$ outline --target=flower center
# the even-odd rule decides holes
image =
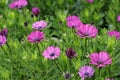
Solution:
[[[35,42],[39,40],[38,38],[34,38],[33,42],[34,41]]]
[[[38,29],[41,30],[42,28],[42,26],[38,26]]]
[[[55,54],[56,53],[51,53],[50,55],[52,58]]]
[[[85,33],[84,36],[89,36],[89,34],[87,33]]]
[[[87,72],[85,72],[84,75],[88,76],[90,74]]]
[[[96,62],[99,64],[100,64],[104,63],[101,61]]]

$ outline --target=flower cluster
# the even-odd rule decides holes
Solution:
[[[71,28],[71,27],[75,27],[77,35],[81,36],[79,37],[82,38],[96,38],[98,31],[98,30],[94,25],[88,24],[83,24],[79,19],[79,17],[75,16],[68,16],[66,20],[67,22],[67,26]],[[102,51],[98,53],[93,53],[89,55],[90,60],[90,64],[96,65],[98,67],[96,68],[101,68],[106,66],[107,65],[111,64],[112,62],[112,60],[107,52]],[[80,68],[78,74],[79,72],[79,74],[82,79],[83,80],[86,78],[89,78],[93,76],[95,71],[93,67],[89,66],[84,66]],[[76,56],[76,54],[74,50],[70,48],[66,50],[66,54],[68,58],[72,58]],[[116,31],[109,31],[108,34],[110,36],[115,36],[117,40],[118,38],[119,40],[120,34],[120,32]],[[93,2],[93,0],[88,0],[88,2]]]
[[[70,47],[74,47],[74,46],[67,46],[67,48],[61,48],[61,45],[59,48],[59,44],[52,44],[52,46],[50,42],[49,46],[48,44],[45,50],[43,50],[42,55],[40,58],[44,57],[47,60],[53,60],[55,63],[57,67],[60,71],[60,73],[65,73],[62,71],[67,69],[61,69],[56,62],[56,61],[60,56],[62,53],[61,49],[62,51],[63,49],[65,54],[64,55],[66,62],[69,62],[69,65],[66,66],[70,66],[69,69],[71,69],[75,66],[75,67],[78,71],[78,77],[79,77],[83,80],[94,77],[97,75],[93,75],[96,73],[96,69],[100,70],[99,71],[103,68],[105,68],[114,62],[112,58],[111,57],[112,54],[108,53],[107,49],[105,49],[105,51],[100,50],[102,49],[97,50],[97,48],[93,50],[85,50],[84,48],[88,49],[88,45],[90,49],[92,47],[89,45],[95,45],[90,43],[98,39],[97,34],[99,37],[99,29],[96,24],[90,24],[84,21],[82,21],[83,19],[78,16],[74,15],[70,15],[66,17],[66,27],[67,25],[70,29],[72,28],[71,32],[75,30],[75,36],[74,34],[72,35],[73,39],[76,35],[81,38],[79,39],[78,37],[78,41],[83,40],[81,43],[82,44],[80,48],[80,49],[82,48],[80,58],[79,55],[79,51],[76,50],[78,49],[68,48]],[[45,34],[44,33],[44,28],[46,28],[49,24],[40,17],[39,15],[42,9],[39,9],[39,7],[32,7],[34,8],[30,8],[32,16],[37,16],[31,19],[34,19],[34,21],[31,26],[32,31],[31,32],[27,37],[28,42],[33,43],[31,44],[36,44],[38,48],[39,53],[41,53],[41,51],[39,51],[39,47],[38,43],[40,43],[47,38]],[[28,5],[28,3],[31,3],[27,0],[15,0],[9,4],[9,8],[14,9],[20,9]],[[4,28],[4,29],[0,31],[0,47],[3,48],[2,46],[6,44],[7,44],[7,37],[9,37],[8,33],[8,29],[6,28]],[[105,33],[110,37],[115,37],[117,42],[118,39],[119,41],[120,39],[120,32],[116,30],[112,30]],[[72,72],[73,71],[69,70],[69,72],[64,74],[64,78],[67,79],[71,79],[72,77]],[[86,58],[87,58],[87,59],[86,63],[82,64],[76,64],[75,60],[72,59],[74,59],[82,61],[82,58]],[[93,6],[90,4],[94,4],[94,2],[95,0],[86,0],[86,4]],[[115,17],[117,22],[119,25],[120,19],[120,15],[116,16]],[[107,76],[107,79],[106,77],[103,79],[108,80],[114,80],[111,76]],[[24,23],[24,26],[28,26],[28,22],[27,19]],[[62,43],[67,43],[67,39],[60,38],[65,42]],[[84,57],[85,53],[88,53],[87,57],[86,56]],[[96,50],[100,52],[93,52],[91,52],[95,50],[96,51]],[[48,20],[46,18],[45,20],[49,21],[49,16],[48,18],[47,16]],[[76,42],[75,42],[75,47],[78,43]],[[86,15],[87,13],[87,8],[86,10]],[[42,20],[40,20],[36,19],[38,18]],[[64,35],[65,30],[62,31],[64,31],[63,33]],[[81,67],[78,69],[79,65]],[[71,64],[74,62],[74,65]],[[48,39],[48,41],[50,40],[52,39]],[[35,21],[35,20],[39,20],[37,21]],[[53,31],[49,32],[52,33],[52,32]],[[58,59],[61,60],[61,59],[62,58]],[[98,73],[99,75],[100,73],[100,72]],[[67,13],[66,15],[68,15]],[[51,27],[50,29],[52,29]],[[60,34],[62,34],[61,32]],[[76,37],[75,39],[77,39]],[[37,56],[39,57],[39,55]],[[99,16],[98,17],[99,19]],[[68,43],[69,45],[69,42]],[[84,45],[86,46],[83,46]],[[79,47],[78,48],[79,50]],[[67,50],[64,50],[65,49]],[[89,54],[90,53],[92,54]]]

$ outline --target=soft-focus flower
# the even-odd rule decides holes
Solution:
[[[76,26],[77,34],[82,38],[86,37],[91,38],[95,38],[98,32],[98,30],[95,26],[88,24],[83,24],[81,25],[77,27]]]
[[[106,52],[100,52],[98,53],[94,53],[90,54],[89,59],[90,57],[90,63],[96,65],[98,68],[102,67],[106,67],[105,66],[112,63],[112,61],[108,53]]]
[[[1,35],[0,36],[0,46],[4,46],[2,45],[6,44],[6,43],[7,40],[5,36]]]
[[[80,68],[78,73],[79,75],[82,79],[83,80],[86,78],[89,78],[93,76],[95,71],[93,70],[95,69],[90,66],[84,66]]]
[[[82,23],[79,18],[78,16],[72,15],[73,16],[68,16],[66,19],[67,25],[68,27],[73,28],[78,26],[82,24]]]
[[[70,79],[71,75],[68,73],[67,73],[64,75],[65,79]]]
[[[5,28],[1,31],[0,30],[0,35],[6,36],[6,38],[8,34],[8,30],[9,29]]]
[[[113,30],[114,31],[109,31],[108,34],[110,37],[114,36],[118,41],[120,38],[120,32]]]
[[[120,15],[117,16],[117,21],[120,22]]]
[[[47,26],[47,22],[43,21],[38,21],[34,23],[33,22],[32,27],[34,29],[41,30]]]
[[[95,1],[93,0],[87,0],[87,2],[91,3]]]
[[[46,50],[44,50],[43,55],[44,57],[48,59],[53,60],[59,57],[60,53],[60,49],[58,47],[50,46],[49,47],[48,46]]]
[[[104,80],[115,80],[112,78],[113,79],[108,78]]]
[[[37,7],[33,7],[32,10],[33,15],[38,16],[40,12],[40,9]]]
[[[29,34],[27,38],[29,42],[33,43],[37,43],[41,42],[44,38],[44,33],[39,31],[34,31],[30,33],[30,36]]]
[[[71,48],[68,48],[66,51],[66,56],[71,59],[72,58],[77,56],[75,51]]]
[[[28,4],[27,0],[16,0],[12,2],[9,6],[11,9],[18,8],[19,9],[27,5]]]

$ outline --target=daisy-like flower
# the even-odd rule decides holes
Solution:
[[[4,46],[2,45],[6,44],[7,40],[5,36],[1,35],[0,36],[0,46]]]
[[[87,2],[92,3],[95,1],[93,0],[87,0]]]
[[[0,35],[6,36],[6,38],[8,34],[8,30],[9,29],[5,28],[1,31],[0,30]]]
[[[78,16],[72,15],[73,16],[68,16],[66,19],[67,26],[71,28],[74,28],[82,24],[82,23],[79,18]]]
[[[19,9],[28,5],[28,4],[27,0],[15,0],[8,6],[12,9],[18,8]]]
[[[117,16],[117,21],[120,22],[120,15]]]
[[[49,46],[49,48],[48,46],[46,50],[44,50],[43,55],[44,57],[48,59],[53,60],[59,57],[60,53],[60,49],[57,47],[53,46]]]
[[[79,75],[82,79],[83,80],[86,78],[89,78],[93,76],[95,71],[93,70],[95,69],[90,66],[84,66],[80,68],[78,73]]]
[[[71,59],[72,58],[76,57],[77,55],[75,51],[71,48],[68,48],[66,51],[66,56]]]
[[[106,52],[100,52],[98,53],[94,53],[90,54],[89,59],[90,57],[90,63],[96,65],[98,68],[102,67],[106,67],[105,66],[112,63],[112,61],[108,53]]]
[[[43,21],[38,21],[34,23],[33,22],[32,28],[34,29],[41,30],[47,26],[47,22]]]
[[[33,7],[32,10],[33,15],[38,16],[40,12],[40,9],[37,7]]]
[[[113,30],[114,31],[109,31],[108,34],[110,37],[114,36],[118,41],[120,38],[120,32]]]
[[[44,38],[44,33],[39,31],[34,31],[30,33],[30,36],[29,34],[27,38],[29,42],[33,43],[37,43],[41,42]]]
[[[83,24],[81,25],[77,27],[76,26],[77,33],[81,38],[85,38],[86,37],[91,38],[95,38],[98,32],[98,30],[95,26],[88,24]]]

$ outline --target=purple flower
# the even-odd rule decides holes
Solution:
[[[95,26],[87,24],[83,24],[81,25],[77,27],[76,26],[77,34],[82,38],[86,37],[91,38],[95,38],[98,32],[98,30]]]
[[[48,59],[53,60],[59,57],[60,53],[60,49],[58,47],[50,46],[49,47],[48,46],[46,50],[44,50],[43,55],[44,57]]]
[[[87,0],[87,2],[91,3],[95,1],[93,0]]]
[[[27,38],[29,42],[33,43],[37,43],[41,42],[44,38],[44,33],[39,31],[34,31],[30,33],[30,36],[29,34]]]
[[[67,25],[68,27],[73,28],[78,26],[82,24],[82,23],[79,18],[78,16],[72,15],[73,16],[68,16],[66,19]]]
[[[80,68],[78,73],[79,75],[82,79],[83,80],[86,78],[89,78],[93,76],[95,71],[93,70],[95,69],[89,66],[84,66]]]
[[[108,34],[110,37],[114,36],[118,41],[120,38],[120,32],[113,30],[114,31],[109,31]]]
[[[117,16],[117,21],[120,22],[120,15]]]
[[[90,54],[89,59],[90,57],[90,63],[96,65],[98,68],[102,67],[106,67],[105,66],[112,63],[112,61],[108,53],[106,52],[100,52],[98,53],[94,53]]]
[[[66,56],[71,59],[72,58],[77,56],[75,51],[71,48],[68,48],[66,51]]]
[[[47,26],[47,23],[43,21],[38,21],[34,23],[33,22],[32,28],[34,29],[41,30]]]
[[[1,35],[0,36],[0,46],[4,46],[2,45],[6,44],[7,40],[5,36]]]
[[[28,5],[28,4],[27,0],[15,0],[8,6],[12,9],[18,8],[19,9],[27,5]]]
[[[5,28],[1,31],[0,30],[0,35],[6,36],[6,38],[8,34],[8,30],[9,29]]]
[[[32,10],[33,15],[38,16],[40,12],[40,9],[37,7],[33,7]]]

